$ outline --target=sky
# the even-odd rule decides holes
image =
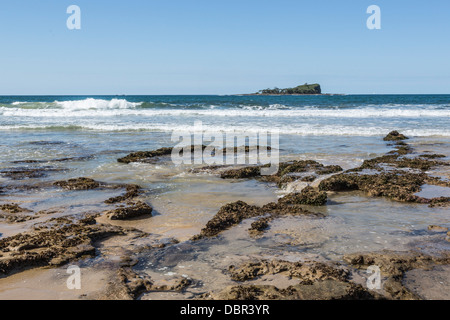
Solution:
[[[0,0],[0,95],[205,94],[228,94],[249,93],[270,87],[291,87],[306,83],[320,83],[324,93],[371,94],[417,93],[430,94],[450,94],[450,1],[436,0],[421,1],[413,0],[308,0],[226,0],[132,0],[124,1],[84,0]],[[381,10],[381,30],[369,30],[365,24],[370,15],[366,12],[369,5],[378,5]],[[68,30],[66,23],[70,15],[66,11],[71,4],[81,8],[81,30]]]

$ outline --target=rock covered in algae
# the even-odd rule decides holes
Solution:
[[[384,141],[400,141],[410,139],[397,131],[391,131],[384,139]]]
[[[140,201],[133,202],[128,202],[126,206],[119,206],[118,208],[108,211],[105,215],[111,220],[124,220],[142,216],[147,216],[151,217],[153,209],[149,205],[144,202]]]

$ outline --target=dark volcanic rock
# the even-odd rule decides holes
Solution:
[[[313,215],[320,216],[320,214],[314,213],[304,209],[298,205],[290,205],[283,203],[270,203],[261,207],[249,205],[242,201],[237,201],[237,202],[225,205],[219,211],[207,224],[201,231],[201,233],[193,237],[192,240],[198,240],[207,237],[212,237],[217,235],[223,231],[228,229],[240,223],[247,218],[261,217],[265,220],[256,221],[249,230],[252,235],[262,231],[264,226],[267,226],[270,221],[281,216],[294,215],[292,216],[303,215]]]
[[[420,297],[403,286],[402,280],[406,272],[415,269],[428,269],[433,266],[441,264],[450,264],[450,254],[446,252],[439,256],[432,256],[417,252],[400,253],[388,251],[373,253],[361,253],[351,254],[344,256],[344,261],[356,268],[365,270],[370,266],[375,266],[379,267],[384,277],[388,277],[384,282],[383,288],[392,299],[400,299],[405,300],[416,299],[420,299]]]
[[[408,138],[402,134],[401,134],[397,131],[391,131],[384,139],[384,141],[396,141],[407,140]]]
[[[6,204],[0,205],[0,210],[1,210],[8,213],[14,214],[16,213],[29,212],[29,210],[21,208],[18,204],[10,203],[12,204]]]
[[[228,204],[222,207],[214,217],[214,218],[209,221],[206,226],[201,232],[199,236],[194,237],[194,240],[204,237],[211,237],[216,235],[232,226],[237,225],[245,219],[261,215],[261,211],[260,207],[248,205],[248,204],[242,201],[239,201],[234,203]]]
[[[287,204],[293,204],[318,206],[322,206],[326,204],[327,200],[327,196],[326,192],[321,192],[317,191],[313,188],[309,186],[305,188],[299,193],[291,193],[280,199],[278,203]]]
[[[449,162],[430,160],[438,157],[422,155],[415,157],[410,157],[414,150],[404,142],[397,144],[396,149],[382,156],[373,159],[367,160],[358,168],[352,169],[340,174],[334,175],[320,182],[319,189],[323,191],[347,191],[360,190],[365,192],[372,196],[381,196],[390,198],[397,201],[414,202],[428,204],[431,206],[447,206],[450,202],[450,198],[446,197],[441,197],[430,199],[420,197],[414,194],[420,191],[424,184],[448,186],[448,182],[430,176],[425,172],[433,167],[442,166],[449,166]],[[368,170],[372,172],[364,172]]]
[[[31,178],[39,178],[46,177],[49,173],[60,172],[65,171],[65,169],[56,168],[48,166],[43,167],[17,167],[6,169],[0,170],[0,175],[4,177],[9,178],[13,180],[21,180]]]
[[[226,171],[221,174],[221,178],[226,179],[236,179],[257,178],[263,180],[261,181],[274,182],[281,188],[284,184],[298,180],[309,181],[315,180],[316,176],[329,174],[343,171],[342,167],[334,165],[327,166],[312,160],[296,160],[294,161],[284,162],[279,164],[279,169],[277,174],[269,176],[261,176],[261,168],[267,167],[267,165],[259,166],[252,166],[236,169],[231,169]]]
[[[292,285],[284,289],[280,289],[275,286],[270,285],[250,284],[252,285],[242,284],[228,287],[217,294],[211,294],[214,299],[237,300],[326,300],[349,299],[380,299],[382,297],[375,293],[370,292],[361,286],[350,281],[350,274],[348,270],[338,266],[315,262],[290,262],[277,260],[273,261],[264,261],[251,262],[245,263],[239,267],[231,266],[229,268],[230,275],[233,280],[242,282],[252,280],[261,276],[278,274],[283,275],[287,278],[297,280],[298,284]]]
[[[152,151],[145,151],[135,152],[130,154],[125,157],[118,159],[118,162],[128,164],[134,162],[139,162],[147,159],[161,156],[170,155],[172,152],[173,148],[169,147],[167,148],[162,148]]]
[[[30,159],[24,160],[13,161],[10,163],[18,164],[22,164],[41,163],[62,162],[77,161],[85,161],[93,159],[94,158],[93,154],[88,156],[70,157],[62,158],[58,158],[47,160],[34,160]]]
[[[359,190],[367,192],[371,196],[384,196],[398,201],[415,202],[420,202],[420,197],[413,194],[419,192],[426,179],[426,175],[421,173],[420,174],[400,172],[396,171],[387,173],[385,172],[378,174],[366,174],[345,173],[336,175],[322,181],[319,185],[319,189],[323,191],[346,191]]]
[[[275,260],[273,261],[263,260],[261,261],[244,263],[238,267],[231,265],[228,270],[232,279],[241,282],[251,280],[264,275],[268,275],[283,274],[290,278],[294,278],[299,279],[300,283],[306,284],[310,284],[315,281],[332,279],[335,280],[344,281],[348,279],[350,274],[347,270],[322,263],[316,262],[310,262],[306,263]]]
[[[22,208],[17,204],[11,203],[13,204],[8,204],[0,205],[0,211],[4,212],[0,214],[0,219],[2,219],[8,223],[19,223],[31,220],[38,218],[38,216],[34,215],[27,215],[27,213],[33,213],[33,212],[27,209]]]
[[[150,206],[145,203],[141,201],[137,201],[135,202],[131,202],[127,203],[127,206],[121,206],[113,210],[107,212],[106,215],[109,219],[114,220],[124,220],[142,216],[146,215],[147,216],[152,217],[152,210],[153,210]]]
[[[159,157],[171,155],[174,150],[174,147],[164,147],[159,149],[151,151],[141,151],[132,153],[123,158],[119,158],[117,162],[128,164],[134,162],[145,162],[148,160]],[[187,146],[188,150],[189,148],[192,154],[195,150],[196,146],[192,145],[192,146]],[[183,153],[183,148],[179,149],[180,155],[184,154]],[[203,151],[207,147],[203,145],[197,147],[201,147]]]
[[[139,274],[130,267],[121,267],[110,280],[106,289],[96,300],[136,300],[144,294],[150,292],[182,292],[193,282],[189,279],[184,278],[176,279],[175,283],[170,284],[158,285],[147,275],[143,274]]]
[[[66,181],[58,181],[53,184],[56,186],[58,186],[64,189],[69,190],[91,190],[100,187],[100,183],[92,179],[88,178],[80,177],[82,178],[70,179]]]
[[[94,217],[88,217],[78,220],[72,217],[63,217],[49,220],[49,222],[36,228],[32,231],[26,232],[0,240],[0,274],[6,274],[24,269],[30,267],[34,267],[50,265],[55,266],[61,265],[69,261],[88,255],[95,255],[95,249],[92,242],[114,235],[123,234],[123,229],[119,227],[100,225],[96,224]]]
[[[107,199],[104,203],[111,204],[122,202],[133,199],[139,195],[141,191],[141,187],[137,185],[130,184],[124,186],[126,191],[123,195]]]
[[[271,285],[240,285],[228,287],[218,294],[213,296],[214,299],[223,300],[243,300],[247,301],[262,300],[368,300],[383,299],[378,295],[371,292],[359,285],[353,283],[334,280],[325,280],[306,285],[301,284],[290,286],[284,290]]]
[[[268,216],[270,217],[264,217],[259,219],[251,224],[251,226],[249,230],[250,235],[255,236],[257,236],[263,233],[269,227],[270,223],[273,219],[273,216]]]
[[[237,179],[252,178],[257,177],[261,175],[261,169],[258,165],[253,167],[247,167],[239,169],[234,169],[228,170],[225,172],[221,174],[221,178],[224,179]]]

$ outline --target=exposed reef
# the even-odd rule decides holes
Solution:
[[[54,185],[62,188],[68,190],[91,190],[100,187],[100,183],[92,179],[88,178],[80,177],[82,178],[70,179],[66,181],[58,181],[54,183]]]
[[[402,142],[396,144],[396,148],[385,155],[364,161],[360,167],[348,170],[340,174],[334,175],[320,182],[319,187],[320,191],[349,191],[358,190],[366,192],[369,196],[380,197],[386,197],[397,201],[423,203],[432,206],[441,206],[446,205],[450,202],[450,198],[446,197],[438,197],[430,199],[418,196],[416,193],[420,192],[424,184],[438,185],[450,187],[450,183],[446,181],[431,176],[425,172],[432,168],[440,166],[450,166],[448,162],[443,161],[431,160],[442,156],[425,154],[414,155],[414,150],[408,145]],[[405,139],[407,138],[395,131],[388,135],[389,139]]]
[[[120,196],[110,198],[106,200],[105,199],[105,203],[110,204],[112,204],[126,201],[135,198],[141,194],[142,190],[140,186],[132,184],[128,184],[119,186],[125,188],[126,193]]]
[[[170,155],[172,153],[173,149],[172,147],[166,147],[151,151],[141,151],[132,153],[124,157],[117,160],[118,162],[128,164],[134,162],[145,162],[145,160],[151,159],[157,157]]]
[[[65,169],[57,168],[49,166],[45,166],[43,167],[15,167],[1,170],[0,173],[1,177],[8,178],[14,180],[20,180],[34,178],[42,178],[48,176],[49,173],[62,172],[67,170]]]
[[[94,242],[115,235],[124,234],[124,229],[114,226],[98,224],[96,222],[94,216],[85,216],[78,218],[71,216],[69,217],[54,218],[45,223],[35,225],[33,230],[2,239],[0,239],[0,274],[6,274],[31,267],[48,266],[58,266],[78,258],[85,256],[91,256],[95,255],[95,251]]]
[[[370,266],[376,266],[380,268],[382,276],[385,277],[383,288],[389,298],[393,299],[410,300],[417,300],[422,298],[407,288],[403,284],[403,280],[406,272],[415,269],[429,269],[436,265],[445,264],[450,264],[450,255],[447,251],[439,255],[433,256],[424,254],[419,252],[399,253],[395,252],[385,251],[376,253],[349,254],[344,257],[344,261],[353,267],[365,270]]]
[[[185,149],[190,149],[192,155],[195,151],[197,147],[203,151],[209,146],[203,145],[199,146],[192,145],[190,146],[180,147],[176,150],[172,147],[164,147],[156,150],[150,151],[140,151],[131,153],[124,157],[118,159],[117,162],[127,164],[135,162],[139,162],[143,163],[150,162],[154,162],[154,160],[160,157],[167,156],[171,155],[174,151],[178,151],[182,156]],[[237,154],[241,152],[248,153],[252,151],[257,151],[263,148],[266,150],[271,150],[271,147],[265,146],[247,146],[228,148],[221,149],[213,148],[210,156],[218,155],[220,154],[224,156],[228,153],[232,153]]]
[[[151,217],[153,209],[147,204],[141,201],[136,201],[134,202],[129,202],[125,205],[122,205],[115,209],[106,212],[106,216],[111,220],[124,220],[142,216],[146,216]]]
[[[130,267],[132,266],[124,266],[117,270],[116,274],[110,279],[108,286],[104,293],[103,293],[96,299],[119,300],[135,300],[140,298],[144,294],[151,292],[183,292],[192,282],[192,280],[185,278],[176,279],[173,284],[167,285],[168,284],[159,285],[152,280],[150,276],[139,274]]]
[[[112,197],[104,201],[107,204],[114,204],[123,202],[131,200],[137,197],[142,193],[142,189],[140,186],[133,184],[118,184],[106,183],[100,182],[89,178],[81,177],[79,178],[70,179],[66,181],[58,181],[53,183],[54,186],[60,187],[66,190],[79,191],[88,190],[92,190],[100,188],[109,189],[119,189],[121,188],[125,190],[125,193],[119,196]]]
[[[208,298],[230,300],[336,300],[359,299],[381,299],[382,297],[378,294],[367,290],[360,285],[350,281],[350,272],[341,266],[316,262],[292,262],[277,260],[272,261],[262,260],[263,261],[249,262],[245,263],[240,266],[230,266],[228,271],[232,279],[239,282],[245,282],[257,279],[263,276],[280,275],[284,276],[289,279],[295,279],[297,283],[286,288],[281,289],[273,285],[257,284],[241,284],[228,287],[218,293],[213,293],[205,296]]]
[[[252,166],[236,169],[230,169],[225,171],[220,175],[222,179],[239,179],[256,178],[264,181],[277,183],[279,187],[281,187],[290,182],[298,180],[307,181],[314,181],[318,176],[331,174],[343,171],[342,167],[335,165],[325,166],[322,164],[312,160],[296,160],[294,161],[284,162],[279,164],[279,169],[275,175],[265,176],[261,176],[261,168],[267,167],[267,165],[259,166]]]
[[[320,192],[313,188],[309,186],[305,188],[299,193],[295,192],[296,193],[291,193],[280,199],[278,203],[285,204],[311,205],[314,206],[324,206],[327,202],[327,196],[326,192]]]
[[[31,210],[25,209],[14,203],[9,203],[11,204],[6,204],[0,205],[0,219],[1,219],[8,223],[19,223],[31,220],[38,218],[38,216],[34,215],[29,215],[29,213],[33,213]]]
[[[391,131],[384,139],[384,141],[400,141],[410,139],[402,134],[401,134],[397,131]]]
[[[292,205],[280,202],[267,204],[261,207],[248,204],[242,201],[236,201],[238,202],[228,204],[222,207],[218,212],[206,225],[199,234],[193,237],[192,240],[198,240],[207,237],[212,237],[221,233],[221,232],[241,223],[245,219],[260,217],[260,220],[254,222],[249,230],[251,234],[255,235],[265,230],[273,219],[283,216],[311,215],[320,216],[320,214],[311,212],[296,204]]]
[[[24,164],[43,163],[60,162],[79,161],[85,161],[90,160],[94,158],[94,155],[90,155],[86,156],[72,157],[58,158],[46,160],[35,160],[31,159],[23,160],[12,161],[11,163],[16,164]]]

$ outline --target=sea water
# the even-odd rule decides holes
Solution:
[[[0,97],[0,186],[7,188],[0,196],[0,203],[15,202],[32,211],[57,209],[59,215],[106,210],[105,200],[118,192],[96,190],[73,193],[55,188],[23,190],[19,186],[47,183],[69,178],[86,177],[109,183],[134,183],[146,188],[142,198],[154,208],[153,218],[114,223],[138,228],[155,236],[175,238],[183,243],[199,232],[224,204],[240,200],[256,205],[262,205],[276,200],[286,192],[272,184],[249,180],[228,181],[208,172],[193,173],[190,167],[173,165],[169,158],[151,163],[120,164],[117,159],[135,151],[151,150],[175,145],[170,136],[173,131],[191,130],[197,121],[202,121],[203,128],[222,133],[254,133],[276,129],[280,131],[280,160],[311,159],[326,164],[337,164],[346,169],[358,166],[365,160],[384,154],[393,148],[381,139],[392,130],[397,130],[410,137],[408,141],[416,150],[434,152],[450,156],[450,95],[326,95],[320,96],[40,96]],[[247,227],[251,221],[222,233],[221,239],[199,244],[194,254],[183,255],[174,265],[162,272],[184,272],[195,278],[200,271],[210,274],[204,280],[212,283],[218,279],[215,274],[237,260],[255,256],[278,257],[295,260],[305,256],[325,259],[340,260],[344,254],[363,251],[392,250],[409,250],[415,246],[436,250],[447,249],[443,236],[429,233],[426,226],[433,224],[450,227],[450,214],[448,208],[430,208],[425,205],[400,203],[380,198],[371,198],[359,192],[330,194],[330,203],[324,208],[311,208],[323,214],[324,218],[292,217],[275,220],[264,236],[256,240],[248,237]],[[50,170],[43,176],[19,180],[7,177],[7,170],[46,167]],[[23,231],[38,220],[34,220],[18,225],[0,224],[0,236],[4,237]],[[157,272],[166,266],[156,265],[151,258],[140,267]],[[448,167],[431,173],[444,179],[450,179]],[[197,266],[195,270],[186,270],[191,265]]]

